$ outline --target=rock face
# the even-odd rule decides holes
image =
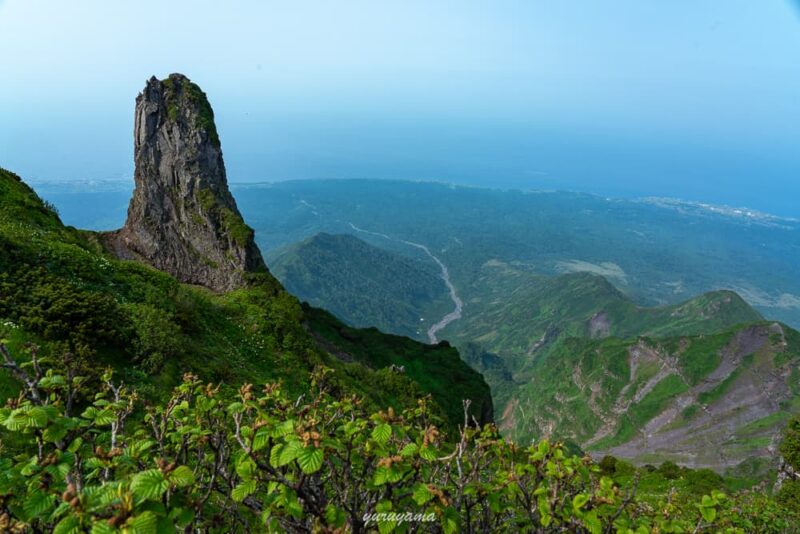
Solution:
[[[215,126],[212,108],[201,89],[182,74],[172,74],[163,81],[152,77],[136,100],[135,121],[135,190],[128,211],[127,221],[122,229],[109,235],[109,244],[118,257],[142,261],[171,274],[182,282],[202,285],[217,291],[228,291],[242,286],[248,272],[266,272],[266,266],[254,241],[253,232],[244,222],[228,187],[219,138]]]
[[[800,480],[800,473],[796,470],[782,457],[780,456],[776,481],[773,488],[773,492],[776,493],[780,490],[786,481],[796,480]]]

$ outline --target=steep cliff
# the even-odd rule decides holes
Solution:
[[[281,381],[286,392],[295,397],[308,393],[312,372],[322,366],[333,371],[327,379],[338,392],[355,394],[375,410],[392,406],[395,410],[416,406],[421,396],[432,395],[432,411],[443,419],[440,427],[452,433],[463,420],[462,399],[471,399],[471,413],[481,422],[488,422],[492,412],[490,390],[483,378],[460,359],[456,350],[444,344],[432,346],[373,330],[353,330],[321,310],[304,307],[270,275],[254,276],[243,289],[230,293],[212,292],[198,286],[179,283],[173,276],[145,266],[136,261],[117,261],[101,245],[103,235],[63,226],[53,206],[43,200],[15,174],[0,168],[0,339],[15,352],[34,343],[44,355],[58,355],[68,347],[91,380],[97,380],[110,364],[130,386],[137,387],[151,400],[169,392],[189,372],[211,382],[234,385],[247,381],[256,385]],[[0,404],[17,396],[19,387],[7,369],[0,369]]]
[[[205,286],[216,291],[228,291],[242,286],[248,273],[267,270],[253,237],[253,231],[245,224],[228,187],[219,137],[217,133],[212,109],[205,95],[199,87],[181,74],[173,74],[163,81],[152,77],[136,101],[134,138],[135,174],[135,189],[124,228],[107,236],[110,247],[118,257],[142,261],[171,274],[183,282]]]

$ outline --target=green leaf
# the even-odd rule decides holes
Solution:
[[[255,492],[257,488],[257,481],[254,479],[250,479],[240,483],[232,490],[231,497],[234,501],[238,502],[242,502],[245,498],[249,496]]]
[[[20,472],[25,476],[30,476],[39,471],[38,461],[36,456],[32,456],[22,468]]]
[[[589,496],[585,494],[581,493],[574,496],[572,502],[573,509],[576,513],[582,509],[589,500]]]
[[[80,520],[76,517],[71,515],[62,519],[53,529],[52,534],[80,534],[81,530]]]
[[[325,511],[325,519],[328,526],[339,528],[343,527],[347,519],[347,515],[344,510],[338,508],[332,504],[327,504]]]
[[[10,412],[4,421],[3,424],[7,429],[13,432],[17,432],[21,430],[26,427],[25,421],[25,417],[23,412],[19,410],[14,410]]]
[[[282,437],[294,433],[295,429],[295,422],[293,419],[289,419],[278,425],[274,427],[271,433],[272,437]]]
[[[421,506],[430,501],[433,496],[433,493],[431,493],[426,484],[421,483],[416,485],[413,491],[412,497],[417,505]]]
[[[543,440],[538,443],[537,451],[541,454],[545,454],[549,452],[550,450],[550,445],[548,441],[547,440]]]
[[[403,477],[404,470],[400,466],[394,465],[389,469],[389,472],[387,476],[387,480],[392,483],[399,482]]]
[[[167,477],[170,483],[171,483],[177,487],[185,487],[193,485],[195,481],[194,473],[188,466],[178,466],[175,470],[169,473]]]
[[[110,410],[101,410],[98,414],[94,421],[98,425],[110,425],[116,421],[116,415]]]
[[[158,516],[157,521],[156,534],[176,534],[176,526],[172,519],[168,517],[162,516]]]
[[[248,479],[252,477],[256,470],[256,464],[250,457],[246,455],[242,455],[239,460],[236,464],[236,471],[239,476],[244,479]]]
[[[47,412],[44,408],[40,407],[34,407],[29,410],[28,414],[29,422],[28,427],[42,428],[47,425],[49,418]]]
[[[592,510],[583,517],[583,522],[591,534],[600,534],[602,531],[602,524],[600,520],[597,515],[597,510]]]
[[[160,470],[154,469],[150,469],[139,473],[134,476],[131,483],[131,489],[134,495],[140,499],[159,499],[164,492],[168,489],[169,483],[164,477]]]
[[[135,441],[129,445],[129,449],[128,452],[132,457],[137,458],[157,444],[152,440],[142,440],[140,441]]]
[[[70,444],[67,450],[72,453],[74,453],[78,451],[84,443],[83,438],[79,437],[78,437]]]
[[[446,507],[442,516],[441,523],[443,530],[446,534],[453,534],[459,531],[460,518],[458,513],[455,509],[451,507]]]
[[[295,441],[290,441],[280,446],[272,449],[271,456],[271,464],[275,467],[279,467],[287,465],[297,458],[303,448],[299,442]]]
[[[400,455],[404,457],[409,457],[413,456],[418,453],[419,447],[414,443],[409,443],[400,451]]]
[[[437,455],[436,451],[432,448],[427,446],[423,446],[420,450],[420,457],[428,461],[434,461],[437,459]]]
[[[386,534],[394,531],[397,525],[397,521],[378,521],[378,530],[380,534]]]
[[[23,506],[26,515],[30,518],[37,518],[42,516],[52,508],[55,502],[55,496],[46,494],[39,491],[35,491],[26,497]]]
[[[387,483],[389,479],[389,469],[385,467],[381,466],[376,469],[375,472],[373,483],[378,486]]]
[[[47,442],[54,443],[64,438],[67,433],[67,429],[60,425],[54,424],[45,429],[42,434],[42,439]]]
[[[157,534],[158,520],[157,516],[153,513],[149,511],[145,511],[134,517],[130,524],[130,528],[131,534]]]
[[[183,528],[187,526],[194,518],[195,514],[193,510],[186,508],[176,508],[170,511],[169,516],[174,522],[177,527]]]
[[[384,444],[388,441],[391,436],[392,432],[392,427],[388,424],[383,423],[379,425],[374,428],[371,434],[372,439],[382,444]]]
[[[52,375],[50,376],[46,376],[40,379],[38,384],[40,388],[45,389],[50,388],[54,386],[58,386],[65,385],[65,380],[63,376],[59,375]]]
[[[707,507],[701,506],[700,508],[701,514],[706,522],[710,523],[714,522],[717,515],[717,510],[713,507]]]
[[[285,447],[285,444],[279,444],[273,446],[270,452],[270,457],[269,461],[271,466],[276,467],[281,467],[280,461],[280,457],[284,447]]]
[[[140,505],[138,512],[140,513],[146,511],[152,512],[157,516],[166,516],[167,511],[163,503],[159,501],[148,501]]]
[[[378,529],[381,534],[384,534],[392,531],[396,528],[397,524],[395,521],[378,521]],[[376,512],[381,513],[387,513],[392,511],[393,507],[392,502],[387,500],[383,500],[376,504]]]
[[[310,446],[301,450],[297,459],[302,471],[307,474],[313,473],[319,470],[323,463],[323,450],[312,446]]]
[[[353,421],[348,421],[344,426],[343,424],[343,429],[347,437],[351,437],[357,433],[362,432],[363,428],[361,421],[355,420]]]
[[[41,407],[34,407],[29,405],[25,405],[10,412],[3,424],[11,431],[20,431],[29,428],[42,428],[46,426],[49,419],[47,411]]]
[[[96,521],[92,527],[91,534],[114,534],[118,531],[113,527],[109,526],[105,521]]]
[[[297,519],[303,516],[304,512],[302,505],[299,500],[295,491],[283,485],[283,495],[285,511]]]
[[[255,435],[253,439],[253,451],[259,451],[265,448],[269,442],[271,432],[267,427],[262,427],[256,431]]]
[[[502,496],[497,492],[492,492],[488,494],[487,498],[489,502],[490,509],[493,513],[498,514],[502,509],[502,502],[503,504]]]
[[[542,525],[546,527],[549,525],[552,518],[550,510],[550,504],[545,494],[543,493],[537,496],[537,506],[540,516]]]

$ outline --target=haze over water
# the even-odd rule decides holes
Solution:
[[[212,2],[142,2],[109,5],[101,2],[40,2],[12,0],[0,3],[0,66],[5,81],[0,86],[0,164],[31,180],[105,179],[131,176],[133,100],[148,76],[184,72],[208,93],[216,114],[231,182],[318,178],[380,178],[436,180],[491,187],[580,190],[611,196],[667,196],[754,208],[780,215],[800,217],[800,71],[796,53],[800,48],[800,18],[790,1],[711,0],[697,4],[620,0],[610,7],[594,2],[468,2],[448,7],[419,2],[278,3],[242,2],[227,10]]]

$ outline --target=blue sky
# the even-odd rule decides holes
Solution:
[[[334,177],[437,179],[477,185],[577,189],[612,195],[664,195],[751,206],[782,214],[800,215],[800,170],[800,21],[795,4],[784,0],[629,0],[438,2],[424,1],[230,2],[127,2],[8,0],[0,3],[0,164],[30,179],[92,179],[131,176],[133,100],[148,76],[183,72],[203,87],[215,108],[231,181]]]

